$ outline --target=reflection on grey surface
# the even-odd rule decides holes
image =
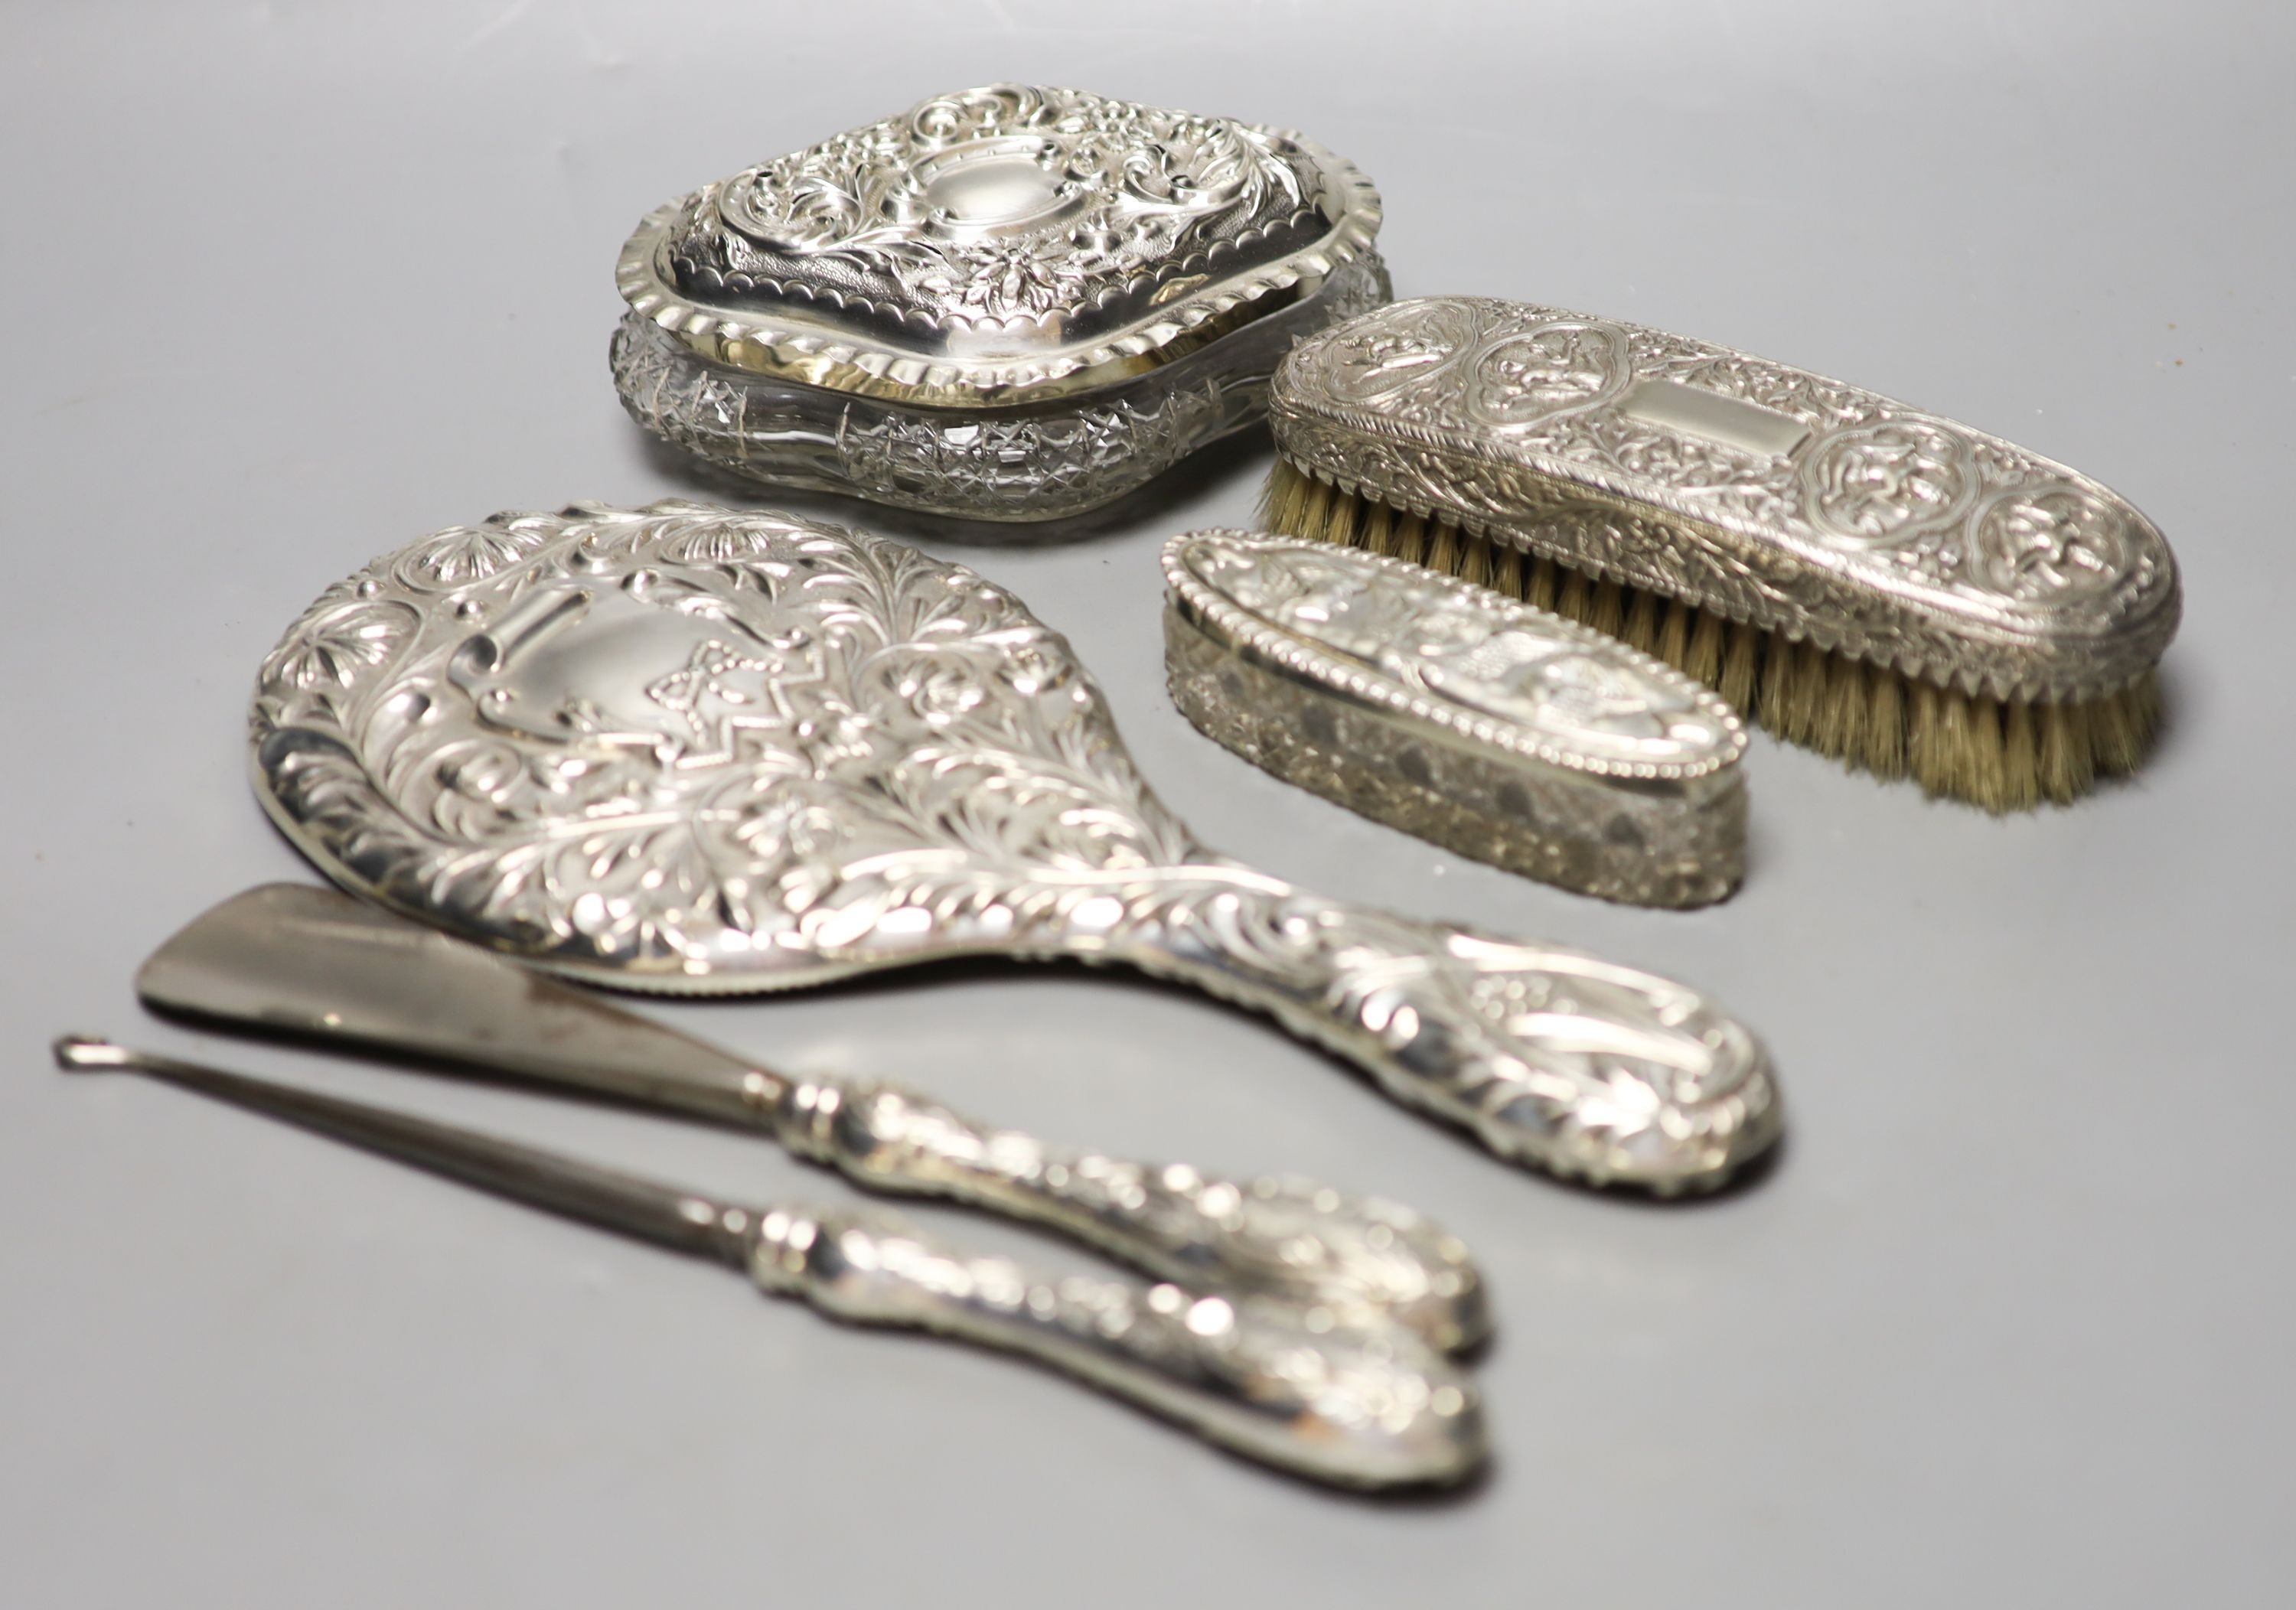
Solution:
[[[1,407],[10,747],[0,820],[12,943],[0,1005],[16,1058],[0,1083],[0,1574],[22,1603],[402,1610],[408,1605],[1001,1603],[1073,1590],[1103,1605],[1626,1605],[2274,1604],[2296,1566],[2285,1524],[2285,1148],[2296,1112],[2277,1001],[2291,968],[2287,601],[2296,591],[2271,458],[2291,437],[2290,13],[2263,4],[1949,0],[1915,12],[1769,0],[1718,7],[1456,6],[873,7],[862,69],[852,12],[832,8],[409,4],[389,7],[0,7],[0,150],[17,211]],[[1685,914],[1603,905],[1439,852],[1272,780],[1196,733],[1163,691],[1157,553],[1174,532],[1249,520],[1258,464],[1183,484],[1080,541],[956,545],[923,520],[881,523],[1013,589],[1085,653],[1144,773],[1207,837],[1291,879],[1422,916],[1557,936],[1707,985],[1764,1030],[1793,1080],[1795,1140],[1762,1187],[1681,1213],[1545,1189],[1344,1089],[1316,1054],[1185,995],[1080,969],[982,971],[652,1015],[792,1072],[897,1072],[1020,1127],[1239,1173],[1273,1163],[1414,1203],[1469,1239],[1490,1274],[1501,1338],[1478,1369],[1499,1462],[1480,1491],[1439,1510],[1335,1503],[996,1360],[779,1316],[704,1268],[534,1217],[163,1092],[61,1078],[42,1049],[63,1028],[136,1022],[128,977],[183,918],[251,883],[308,874],[249,803],[240,747],[250,664],[319,587],[411,535],[490,509],[693,490],[652,457],[605,385],[599,347],[621,307],[602,270],[640,209],[741,154],[792,148],[944,86],[1017,75],[1311,129],[1379,178],[1398,290],[1516,295],[1702,334],[1985,422],[2112,483],[2174,534],[2192,607],[2167,670],[2173,724],[2142,780],[2038,821],[1931,808],[1756,735],[1749,882],[1726,906]],[[341,1066],[312,1082],[721,1190],[846,1200],[837,1181],[739,1135]],[[322,1189],[341,1206],[323,1231],[277,1211]],[[919,1205],[917,1222],[952,1238],[994,1228]],[[234,1058],[284,1075],[310,1063],[252,1045]],[[190,1035],[147,1019],[135,1037],[196,1056]]]

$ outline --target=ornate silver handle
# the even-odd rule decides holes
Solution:
[[[1489,1322],[1481,1282],[1462,1244],[1405,1207],[1286,1177],[1226,1182],[1180,1165],[1149,1165],[1051,1147],[1022,1132],[988,1126],[898,1086],[798,1078],[766,1068],[503,959],[328,890],[284,885],[248,892],[204,914],[146,960],[136,984],[145,1002],[168,1009],[484,1069],[760,1128],[799,1156],[834,1165],[867,1188],[942,1196],[1048,1227],[1187,1287],[1281,1295],[1350,1324],[1394,1320],[1447,1349],[1479,1340]]]
[[[1154,1165],[1056,1148],[1018,1131],[988,1128],[915,1092],[890,1085],[791,1080],[781,1089],[771,1113],[775,1133],[793,1152],[835,1166],[866,1187],[945,1197],[1060,1230],[1162,1279],[1201,1289],[1281,1296],[1348,1327],[1387,1320],[1405,1325],[1439,1348],[1464,1348],[1488,1334],[1488,1316],[1483,1285],[1464,1243],[1408,1208],[1375,1197],[1356,1197],[1297,1177],[1262,1176],[1246,1183],[1210,1177],[1185,1165]]]
[[[890,1215],[739,1205],[660,1181],[403,1112],[73,1035],[54,1043],[58,1064],[72,1072],[128,1071],[249,1109],[511,1199],[743,1269],[766,1292],[800,1296],[822,1312],[855,1323],[916,1328],[1043,1361],[1246,1454],[1326,1482],[1367,1487],[1458,1481],[1480,1461],[1485,1449],[1479,1402],[1455,1365],[1412,1332],[1382,1322],[1358,1328],[1280,1299],[1194,1295],[1176,1285],[1034,1274],[1004,1257],[965,1257],[941,1247]]]
[[[1324,1481],[1363,1487],[1454,1482],[1472,1472],[1485,1452],[1480,1407],[1472,1389],[1451,1362],[1406,1330],[1329,1326],[1286,1303],[1192,1295],[1175,1285],[1038,1275],[1004,1257],[966,1257],[942,1247],[892,1216],[775,1209],[751,1215],[737,1210],[727,1228],[756,1282],[768,1293],[799,1295],[820,1311],[853,1323],[922,1329],[1045,1362],[1243,1453]]]
[[[1323,899],[1250,869],[1211,859],[1162,877],[1113,922],[1070,935],[1071,947],[1178,977],[1273,1014],[1292,1030],[1357,1062],[1394,1097],[1469,1128],[1495,1153],[1564,1176],[1672,1194],[1711,1188],[1773,1140],[1783,1118],[1766,1051],[1750,1031],[1701,993],[1674,981],[1557,946],[1505,939]]]

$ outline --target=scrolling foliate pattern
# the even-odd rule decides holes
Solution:
[[[797,294],[889,308],[901,316],[946,324],[1064,316],[1154,294],[1155,288],[1206,268],[1216,255],[1234,262],[1279,255],[1324,232],[1322,177],[1312,155],[1284,136],[1221,118],[1152,108],[1070,90],[1006,84],[935,97],[909,110],[756,167],[696,194],[670,239],[670,266],[688,292],[734,298]]]
[[[627,963],[718,960],[728,938],[766,958],[800,932],[820,944],[894,903],[935,865],[968,854],[1081,877],[1186,857],[1185,834],[1144,789],[1061,641],[996,587],[896,543],[689,504],[634,511],[578,509],[451,529],[374,566],[316,604],[265,664],[255,732],[282,796],[345,856],[421,899],[464,908],[542,946]]]
[[[1675,1190],[1710,1187],[1769,1142],[1777,1127],[1775,1091],[1759,1043],[1710,1000],[1683,985],[1558,948],[1500,940],[1329,901],[1204,850],[1145,788],[1070,646],[997,586],[900,543],[780,517],[672,503],[505,516],[435,535],[326,593],[265,662],[252,715],[258,787],[284,829],[337,879],[454,932],[609,983],[699,993],[773,988],[946,955],[1074,955],[1122,961],[1244,1001],[1353,1058],[1396,1097],[1468,1127],[1499,1153],[1560,1173]]]
[[[2000,439],[1823,377],[1663,332],[1527,304],[1454,298],[1383,307],[1302,344],[1279,380],[1275,408],[1280,437],[1314,469],[1353,484],[1346,459],[1373,437],[1423,467],[1417,485],[1367,481],[1391,502],[1423,501],[1486,527],[1562,521],[1593,540],[1596,570],[1640,583],[1638,561],[1657,587],[1772,625],[1947,679],[1993,687],[2112,685],[2150,665],[2176,627],[2178,581],[2166,543],[2140,513],[2095,482]],[[1763,609],[1742,590],[1704,599],[1633,541],[1636,520],[1704,535],[1811,603],[1807,616]],[[1725,423],[1702,427],[1665,406],[1683,401],[1758,423],[1751,437]],[[1843,595],[1849,589],[1871,593],[1885,627],[1869,644]]]

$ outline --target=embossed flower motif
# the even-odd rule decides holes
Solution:
[[[604,568],[626,563],[650,552],[663,529],[675,527],[675,519],[644,511],[585,509],[564,527],[564,535],[572,541],[570,558],[575,568]]]
[[[1443,627],[1426,615],[1424,600],[1396,589],[1365,585],[1360,578],[1349,578],[1309,590],[1283,606],[1275,619],[1305,637],[1372,662],[1426,652],[1431,625],[1439,641]]]
[[[280,649],[264,674],[265,682],[284,682],[308,692],[329,686],[348,690],[365,674],[390,661],[414,632],[413,613],[399,603],[381,602],[357,605],[314,622]]]
[[[1488,621],[1464,613],[1439,612],[1423,623],[1414,637],[1427,685],[1464,705],[1496,713],[1546,730],[1645,737],[1663,732],[1663,723],[1652,707],[1650,686],[1620,665],[1567,647],[1551,636],[1512,628],[1493,632]]]
[[[1231,598],[1265,618],[1310,641],[1366,658],[1376,658],[1387,646],[1408,642],[1424,625],[1425,601],[1406,588],[1368,586],[1358,566],[1301,553],[1270,556],[1270,562],[1225,578]]]
[[[980,709],[990,699],[993,691],[975,658],[961,651],[928,651],[907,653],[892,659],[883,669],[884,684],[898,709],[920,718],[930,728],[946,728],[955,724]]]
[[[1999,591],[2021,601],[2061,604],[2109,590],[2127,563],[2128,548],[2120,519],[2107,506],[2075,487],[2062,487],[2004,499],[1987,511],[1977,541],[1988,577]]]
[[[1454,300],[1394,304],[1376,308],[1337,329],[1302,342],[1293,361],[1303,367],[1306,378],[1341,402],[1386,406],[1401,395],[1432,392],[1438,377],[1447,375],[1479,339],[1478,323],[1468,308]]]
[[[521,794],[529,792],[530,779],[523,757],[515,747],[500,740],[484,739],[443,752],[437,764],[437,777],[443,789],[431,808],[431,818],[439,827],[456,838],[475,838],[514,812],[513,804]]]
[[[1048,652],[1040,638],[1031,635],[1017,637],[1007,642],[1002,652],[1000,674],[1004,684],[1023,696],[1031,698],[1070,686],[1075,665],[1062,655]]]
[[[573,896],[565,904],[565,921],[601,955],[617,957],[691,953],[699,948],[693,936],[716,927],[721,917],[715,899],[716,872],[685,824],[605,829],[564,843],[551,857],[550,881]]]
[[[1079,278],[1086,279],[1124,271],[1132,265],[1127,250],[1127,233],[1104,218],[1092,218],[1080,225],[1070,239],[1070,250]]]
[[[1088,211],[1067,237],[1062,272],[1070,286],[1128,280],[1174,256],[1181,239],[1195,221],[1197,215],[1177,208],[1144,208],[1136,196],[1128,207],[1111,203]],[[1111,183],[1103,177],[1094,182],[1094,189],[1109,190]]]
[[[1939,429],[1916,421],[1890,421],[1845,431],[1823,445],[1804,469],[1812,513],[1821,524],[1842,535],[1869,540],[1885,540],[1935,526],[1965,510],[1972,486],[1954,438]]]
[[[452,589],[486,579],[521,561],[540,545],[543,539],[535,534],[479,527],[458,527],[447,529],[414,548],[399,568],[400,579],[415,587]]]
[[[746,862],[759,883],[768,882],[773,872],[791,861],[820,854],[834,839],[835,820],[832,814],[800,797],[794,780],[787,780],[770,789],[743,789],[737,797],[713,800],[695,819],[709,828],[710,839],[734,851],[734,859]]]
[[[760,515],[733,516],[668,521],[660,530],[658,553],[668,562],[707,566],[747,560],[771,552],[776,542],[798,535],[797,528]]]
[[[907,123],[916,139],[932,144],[949,143],[982,133],[1011,128],[1035,121],[1050,109],[1045,92],[1030,86],[1004,84],[936,97],[920,103],[908,113]]]
[[[1018,313],[1041,315],[1064,304],[1081,276],[1065,235],[1049,234],[1019,241],[981,242],[955,249],[947,254],[949,269],[926,274],[919,282],[921,289],[955,302],[966,310],[988,316],[1006,316]]]
[[[1249,187],[1256,168],[1237,128],[1222,119],[1188,118],[1177,120],[1158,138],[1127,151],[1121,165],[1125,185],[1133,194],[1156,206],[1198,214],[1226,205]]]
[[[1622,378],[1627,362],[1622,345],[1606,329],[1580,324],[1554,326],[1496,344],[1473,366],[1476,387],[1472,402],[1478,413],[1500,423],[1527,422],[1559,410],[1582,405],[1599,398]]]
[[[876,724],[869,715],[834,696],[823,696],[809,701],[807,707],[798,713],[792,732],[799,748],[818,776],[824,777],[849,763],[869,760],[876,752]]]
[[[697,819],[709,826],[714,840],[730,847],[741,870],[723,880],[727,894],[743,911],[743,926],[754,933],[774,925],[781,912],[804,912],[840,882],[840,854],[849,831],[849,818],[829,804],[808,796],[804,784],[790,779],[772,779],[741,787],[713,801]]]
[[[859,232],[864,209],[849,173],[834,168],[825,171],[802,171],[787,175],[785,183],[775,183],[783,176],[772,171],[758,175],[748,189],[750,209],[756,217],[772,226],[777,245],[798,250],[827,249]]]
[[[1298,599],[1308,600],[1310,608],[1326,592],[1335,598],[1348,596],[1361,587],[1358,570],[1349,563],[1300,552],[1257,553],[1201,548],[1190,554],[1191,568],[1201,577],[1246,608],[1270,617],[1279,606]]]
[[[1570,723],[1583,728],[1641,733],[1660,731],[1646,685],[1630,673],[1588,654],[1565,653],[1544,659],[1537,673],[1536,701],[1559,712]]]
[[[820,856],[831,851],[843,836],[838,813],[806,797],[795,787],[780,786],[751,794],[733,809],[726,836],[760,865],[775,865],[791,858],[802,859]]]

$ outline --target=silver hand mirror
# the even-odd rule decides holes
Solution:
[[[896,542],[777,516],[670,501],[632,511],[585,504],[439,531],[328,590],[290,630],[262,666],[251,717],[254,780],[266,807],[302,851],[344,886],[455,933],[603,985],[693,994],[771,991],[933,960],[995,954],[1123,963],[1253,1006],[1364,1067],[1392,1097],[1467,1128],[1495,1153],[1561,1175],[1671,1193],[1714,1186],[1775,1139],[1781,1114],[1766,1054],[1751,1032],[1693,988],[1563,948],[1493,936],[1324,899],[1205,849],[1145,787],[1070,645],[995,584]]]

